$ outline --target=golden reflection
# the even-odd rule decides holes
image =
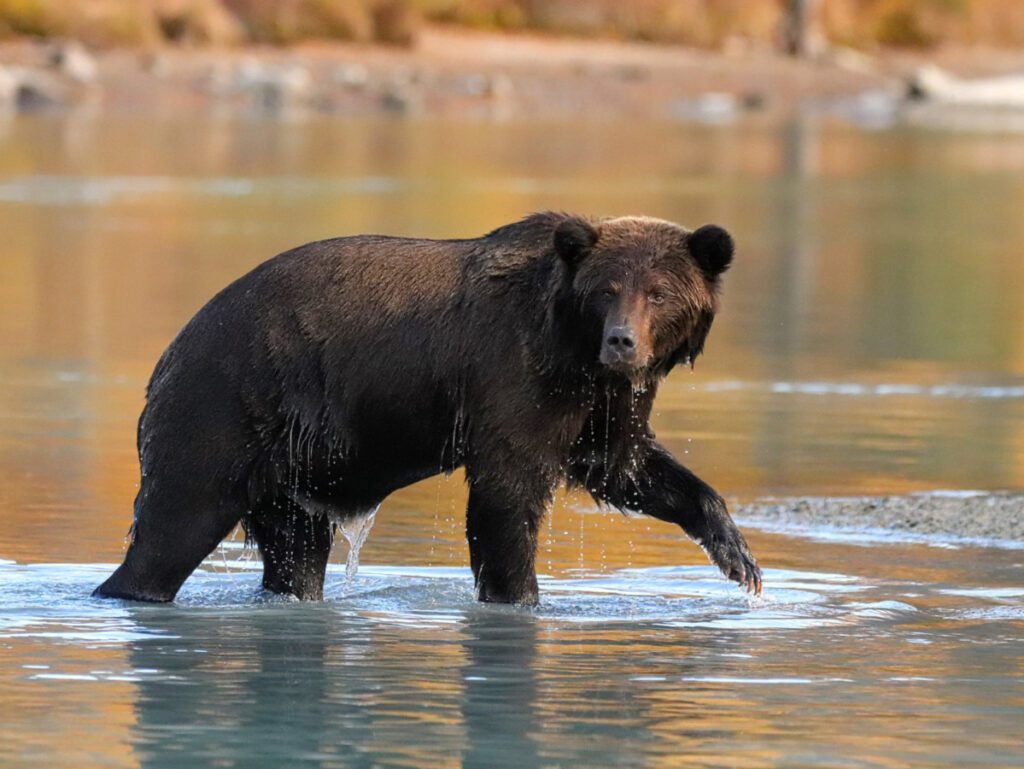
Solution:
[[[1020,139],[893,132],[881,135],[818,124],[716,128],[631,125],[546,126],[313,120],[294,125],[206,119],[144,123],[125,117],[84,118],[71,125],[41,114],[10,121],[0,156],[0,337],[0,558],[29,562],[117,561],[138,480],[134,428],[151,366],[177,330],[218,288],[277,251],[314,238],[360,232],[440,236],[473,236],[542,206],[609,214],[641,211],[694,225],[716,220],[736,231],[741,251],[726,283],[725,308],[696,371],[676,371],[662,387],[653,427],[679,458],[732,499],[791,493],[879,494],[931,488],[1014,488],[1024,485],[1024,407],[1017,399],[813,393],[815,383],[917,386],[1018,384],[1024,373],[1024,286],[1023,146]],[[529,615],[467,614],[440,629],[382,618],[365,637],[350,637],[326,606],[291,642],[262,607],[236,619],[230,640],[220,637],[214,617],[201,633],[172,614],[145,616],[148,626],[189,637],[210,654],[175,654],[173,642],[76,648],[75,669],[61,668],[60,646],[7,638],[0,647],[0,671],[18,670],[0,698],[7,719],[1,731],[43,744],[59,738],[81,766],[100,754],[110,766],[169,765],[168,744],[206,750],[217,736],[184,728],[200,717],[228,730],[260,724],[282,697],[315,721],[301,725],[326,764],[345,765],[338,730],[364,729],[369,749],[409,766],[486,766],[496,729],[514,743],[527,766],[561,759],[540,750],[545,737],[591,740],[586,724],[615,722],[610,739],[648,751],[651,766],[716,765],[723,734],[770,746],[786,723],[749,707],[749,691],[708,679],[706,635],[661,627],[642,639],[613,630],[555,627]],[[560,493],[542,535],[538,569],[547,576],[645,566],[707,564],[702,552],[667,524],[598,511],[582,494]],[[363,554],[365,563],[465,566],[462,476],[420,482],[387,500]],[[183,687],[167,698],[167,681],[70,681],[50,686],[19,667],[36,662],[64,672],[153,668],[219,682],[209,690]],[[753,532],[752,546],[775,569],[813,562],[818,544]],[[967,564],[894,560],[888,578],[926,581],[971,579]],[[932,708],[932,689],[906,687],[884,694],[883,713]],[[937,647],[920,646],[909,664],[920,673],[970,664]],[[341,691],[329,672],[342,666],[377,671],[362,689]],[[767,748],[745,752],[747,766],[779,765],[792,757]],[[836,546],[840,573],[858,575],[858,552]],[[901,766],[881,745],[865,744],[861,760]],[[322,680],[315,692],[288,689],[290,664],[304,681]],[[735,635],[735,654],[759,654],[759,639]],[[870,718],[868,710],[837,703],[837,717]],[[841,665],[828,676],[858,679],[861,671]],[[427,746],[402,742],[412,723]],[[503,643],[511,623],[521,644],[512,651]],[[760,706],[774,715],[772,696],[764,689]],[[389,687],[397,679],[406,687],[398,699]],[[158,727],[181,725],[174,740]],[[608,686],[589,690],[601,674]]]
[[[125,651],[121,646],[75,644],[73,658],[66,659],[59,641],[44,637],[46,632],[60,631],[60,623],[39,622],[32,629],[44,635],[17,639],[5,638],[0,644],[0,669],[3,681],[0,704],[4,713],[0,733],[9,744],[16,739],[20,754],[19,763],[24,765],[52,755],[55,746],[59,746],[62,759],[76,766],[91,766],[100,755],[105,766],[131,768],[140,766],[133,750],[131,736],[135,721],[134,707],[135,685],[128,681],[109,680],[113,677],[131,677],[131,669]]]
[[[7,555],[22,558],[117,558],[135,490],[134,424],[152,363],[187,318],[221,286],[279,249],[316,237],[366,231],[431,235],[472,235],[543,205],[608,213],[641,210],[690,222],[722,221],[736,230],[741,250],[726,287],[725,308],[695,373],[676,371],[661,389],[654,425],[664,442],[725,494],[740,498],[810,489],[839,493],[900,491],[938,486],[1014,487],[1022,481],[1021,410],[1016,404],[984,399],[772,395],[770,385],[782,381],[936,385],[1024,376],[1024,317],[1013,286],[1024,283],[1024,263],[1015,257],[1024,238],[1024,222],[1014,214],[1024,200],[1013,158],[1019,139],[1001,137],[1010,168],[992,168],[980,138],[902,132],[880,135],[809,122],[779,129],[646,126],[649,141],[635,142],[631,126],[599,123],[572,132],[549,126],[314,120],[295,125],[213,119],[201,125],[170,120],[147,125],[126,117],[78,117],[74,130],[50,116],[12,120],[0,166],[0,223],[7,245],[0,272],[4,430],[0,469],[13,539]],[[421,523],[446,542],[436,560],[461,562],[462,492],[457,481],[429,481],[388,501],[393,509],[427,512]],[[602,520],[575,561],[612,558],[619,529]],[[553,527],[590,534],[569,509]],[[948,176],[945,192],[922,182],[938,168]],[[737,380],[755,385],[743,391],[715,390],[713,384]],[[56,520],[70,536],[54,542],[48,533]],[[550,150],[536,156],[538,130]],[[569,565],[574,556],[558,553],[552,560]],[[382,514],[379,533],[391,533]]]

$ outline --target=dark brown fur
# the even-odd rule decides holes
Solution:
[[[559,482],[585,487],[599,501],[679,524],[733,580],[759,590],[761,573],[719,496],[657,445],[647,423],[658,382],[673,366],[699,355],[716,310],[719,278],[732,256],[732,242],[721,228],[706,227],[692,233],[662,220],[632,218],[597,221],[544,212],[476,239],[435,241],[363,236],[311,243],[271,259],[223,290],[189,322],[158,362],[138,429],[142,482],[136,501],[132,542],[122,566],[96,591],[98,595],[156,601],[171,601],[184,580],[240,520],[263,554],[265,588],[306,598],[320,598],[335,524],[373,511],[390,492],[426,477],[464,466],[470,488],[466,532],[480,599],[531,604],[538,599],[534,562],[541,519]],[[610,353],[609,328],[618,346]]]

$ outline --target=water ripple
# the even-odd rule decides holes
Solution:
[[[314,196],[356,194],[361,195],[391,193],[403,187],[404,183],[394,177],[370,176],[324,179],[285,176],[269,177],[224,177],[198,178],[167,176],[122,176],[84,177],[65,175],[33,175],[9,178],[0,183],[0,203],[14,203],[44,206],[104,206],[121,199],[147,197],[174,193],[199,197],[232,198],[260,195],[272,195],[277,198],[305,198]]]
[[[325,603],[317,605],[371,623],[436,627],[460,623],[467,613],[526,614],[546,623],[595,625],[644,624],[654,627],[698,627],[755,630],[790,629],[891,618],[894,613],[913,609],[900,602],[849,602],[846,596],[861,595],[872,587],[846,575],[778,569],[765,572],[770,587],[762,597],[750,597],[722,579],[712,566],[679,566],[540,578],[542,597],[539,607],[527,608],[477,604],[468,568],[364,566],[352,584],[344,578],[343,566],[330,566]],[[6,588],[0,598],[0,638],[38,638],[54,642],[127,643],[147,636],[146,618],[158,619],[163,611],[258,611],[297,605],[298,612],[311,605],[261,592],[252,561],[216,562],[217,571],[200,570],[186,583],[173,609],[89,598],[91,589],[112,569],[108,564],[1,564],[0,577]]]
[[[942,398],[1014,399],[1024,398],[1024,385],[973,385],[954,383],[926,385],[899,383],[870,384],[854,382],[804,381],[773,381],[724,380],[695,387],[699,391],[714,393],[733,392],[752,392],[774,394],[821,396],[886,397],[899,396]]]

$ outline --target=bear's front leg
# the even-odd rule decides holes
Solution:
[[[640,505],[639,509],[652,517],[678,524],[692,538],[697,541],[726,577],[760,595],[762,587],[761,571],[744,537],[728,513],[724,500],[711,487],[682,465],[661,445],[651,441],[636,484]]]
[[[658,443],[648,439],[634,455],[635,467],[628,471],[578,466],[573,469],[573,480],[586,488],[595,498],[619,508],[638,511],[664,521],[677,524],[701,546],[726,577],[759,594],[762,588],[761,571],[744,538],[729,514],[724,501],[711,487],[682,465]]]
[[[479,601],[534,605],[538,602],[538,586],[535,569],[535,563],[539,529],[553,490],[553,483],[545,478],[545,473],[525,474],[517,467],[517,472],[511,476],[505,474],[471,475],[466,527],[471,563]]]

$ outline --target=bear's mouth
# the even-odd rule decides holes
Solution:
[[[606,348],[601,351],[599,362],[607,369],[631,379],[635,378],[646,369],[649,359],[649,355],[641,359],[634,355],[630,356],[622,355]]]

